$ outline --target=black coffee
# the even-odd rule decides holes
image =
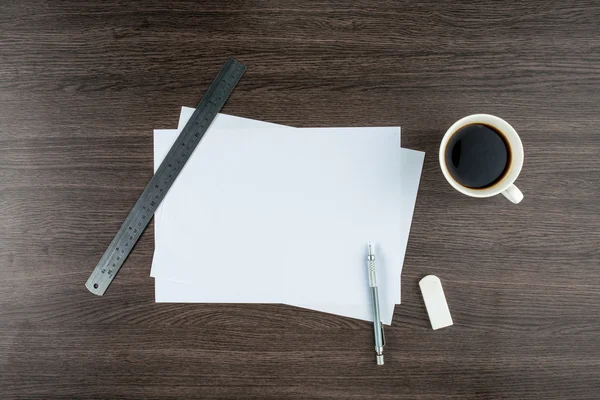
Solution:
[[[446,165],[452,177],[463,186],[470,188],[485,188],[491,186],[502,178],[510,162],[510,153],[509,148],[502,134],[491,127],[481,124],[472,124],[461,128],[454,133],[447,144],[445,152],[445,159]]]

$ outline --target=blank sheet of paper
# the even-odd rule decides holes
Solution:
[[[218,131],[221,141],[202,141],[203,150],[213,149],[225,165],[217,174],[220,178],[207,181],[205,175],[191,173],[184,191],[172,207],[168,206],[175,187],[181,183],[197,153],[190,161],[165,199],[155,219],[157,244],[153,273],[156,277],[156,301],[161,302],[269,302],[284,303],[369,320],[371,315],[365,272],[365,242],[376,239],[377,234],[366,234],[370,229],[363,229],[354,251],[343,250],[357,260],[353,269],[339,268],[345,257],[314,260],[314,254],[321,254],[327,247],[327,241],[317,240],[325,247],[314,252],[297,252],[299,248],[310,248],[315,238],[302,234],[284,240],[276,233],[278,250],[260,254],[242,237],[256,235],[256,230],[240,234],[240,227],[268,225],[263,218],[243,218],[245,213],[234,214],[242,210],[266,213],[280,212],[278,220],[287,219],[286,228],[275,230],[282,233],[295,227],[308,232],[306,217],[313,219],[313,229],[329,225],[329,231],[320,233],[321,237],[329,235],[333,244],[331,252],[339,254],[347,241],[339,236],[339,231],[345,232],[349,220],[353,221],[349,226],[365,225],[365,219],[356,215],[356,202],[363,202],[362,209],[380,192],[357,191],[353,170],[356,162],[371,164],[369,172],[358,172],[364,181],[375,179],[381,187],[381,172],[373,174],[373,167],[392,170],[396,167],[413,173],[403,174],[405,198],[392,190],[399,202],[392,207],[385,201],[376,203],[378,210],[401,207],[405,218],[395,226],[400,232],[398,244],[386,244],[378,250],[380,282],[390,283],[381,288],[383,323],[390,324],[394,303],[400,301],[400,275],[407,238],[424,154],[399,148],[399,128],[374,128],[308,129],[301,136],[283,137],[280,132],[296,129],[235,117],[220,115],[209,131],[215,138]],[[224,183],[237,190],[217,198],[210,209],[222,213],[224,205],[230,215],[225,221],[232,231],[217,234],[207,225],[200,225],[187,216],[177,223],[177,212],[205,204],[208,199],[200,193],[210,187],[221,190]],[[176,130],[156,131],[155,140],[155,165],[159,164],[178,134]],[[225,179],[219,174],[227,168],[227,151],[232,148],[237,157],[229,158],[229,163],[263,168],[261,174],[243,168]],[[267,178],[269,172],[283,183],[271,188],[255,176]],[[319,189],[309,195],[297,183],[310,176],[312,189]],[[286,207],[260,206],[275,200],[274,195],[288,200]],[[177,241],[180,236],[199,238],[211,231],[199,244]],[[211,247],[217,254],[238,253],[243,258],[206,256]],[[382,168],[392,148],[398,155],[392,163]],[[189,194],[190,186],[210,184],[193,195]],[[352,204],[334,205],[338,199],[348,204],[348,197],[358,197]],[[376,163],[368,156],[362,155],[374,151],[379,152]],[[163,227],[164,208],[170,209],[167,225]],[[240,187],[247,197],[241,204],[231,199],[240,199]],[[262,242],[275,242],[271,237],[262,231]],[[263,137],[269,128],[274,128],[275,135]],[[217,235],[219,243],[206,246]],[[336,197],[331,195],[332,183],[336,186]],[[381,229],[376,229],[380,235],[392,238]],[[280,155],[270,154],[272,149],[282,150]],[[197,205],[191,204],[185,197],[198,200]],[[325,184],[317,182],[328,173]],[[252,126],[262,126],[259,130],[245,129]],[[333,153],[329,162],[322,156]],[[291,211],[303,211],[294,218]],[[272,168],[274,164],[279,166],[275,175]],[[211,169],[220,164],[210,161]],[[306,166],[311,157],[315,165]],[[390,246],[399,248],[388,253]],[[182,112],[182,127],[186,119]],[[311,215],[301,214],[311,209]],[[219,228],[224,222],[220,215]],[[240,137],[240,129],[247,131]],[[214,268],[222,269],[216,274]],[[387,225],[377,222],[382,227]]]
[[[215,301],[202,294],[201,288],[197,288],[191,282],[183,283],[157,278],[155,288],[157,302],[200,302]],[[318,304],[313,302],[309,304],[294,304],[294,305],[328,313],[362,319],[370,319],[371,309],[364,304]],[[237,117],[224,114],[220,114],[211,126],[211,130],[259,128],[263,129],[284,128],[285,126],[244,118]],[[194,108],[182,107],[177,131],[173,130],[155,130],[156,135],[168,135],[170,141],[174,141],[175,137],[184,126],[193,113]],[[156,248],[158,249],[162,242],[159,238],[163,232],[160,228],[160,221],[162,213],[162,207],[156,211],[154,223],[155,228]],[[155,170],[157,169],[162,159],[168,150],[166,146],[158,143],[154,145],[156,150],[163,149],[164,153],[155,155]],[[382,310],[382,315],[388,315],[390,323],[393,310],[393,306],[386,310]],[[237,302],[248,302],[248,299],[232,298],[228,301]],[[400,293],[395,293],[393,298],[400,298]],[[384,317],[384,323],[388,323],[388,317]],[[399,128],[391,128],[395,131],[401,132]],[[191,260],[192,265],[197,260]],[[154,276],[153,271],[150,276]]]

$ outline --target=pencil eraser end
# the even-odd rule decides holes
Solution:
[[[440,279],[434,275],[429,275],[420,280],[419,284],[433,331],[439,329],[453,325],[453,321],[449,310],[445,296]]]

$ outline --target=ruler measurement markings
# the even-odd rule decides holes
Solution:
[[[245,66],[231,58],[223,67],[171,148],[163,161],[136,202],[130,213],[113,239],[86,283],[86,287],[94,294],[101,295],[105,292],[146,227],[157,208],[210,125],[224,104],[242,75],[245,71]]]

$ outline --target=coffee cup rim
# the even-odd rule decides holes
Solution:
[[[445,133],[440,144],[439,155],[439,161],[442,172],[447,181],[458,191],[469,196],[482,198],[494,196],[504,191],[515,182],[521,171],[524,159],[524,153],[521,140],[515,129],[507,122],[501,118],[488,114],[473,114],[464,117],[452,124]],[[499,131],[506,139],[510,148],[511,154],[511,161],[508,170],[500,180],[491,186],[479,189],[469,188],[462,185],[455,180],[451,175],[445,163],[445,149],[452,135],[462,127],[478,123],[490,126]]]

